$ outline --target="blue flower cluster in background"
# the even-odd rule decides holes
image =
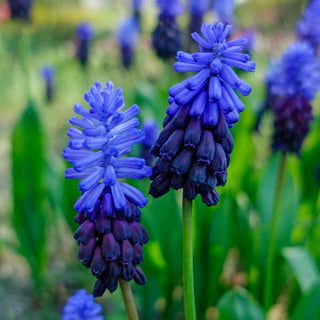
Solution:
[[[275,128],[272,145],[273,150],[281,150],[300,154],[302,143],[309,130],[310,122],[313,120],[311,102],[314,98],[319,88],[320,74],[319,65],[319,61],[311,44],[305,41],[297,41],[290,45],[279,61],[274,62],[271,66],[267,76],[268,94],[268,98],[267,106],[273,109],[275,116]]]
[[[46,90],[46,98],[47,102],[52,102],[54,95],[54,83],[56,72],[55,68],[53,66],[49,65],[46,65],[42,67],[41,71],[41,75],[44,81]]]
[[[139,179],[150,176],[152,169],[145,165],[145,159],[124,156],[130,152],[132,146],[144,139],[144,133],[136,128],[139,124],[139,120],[135,117],[139,112],[139,107],[135,104],[124,112],[124,99],[120,88],[114,90],[112,82],[108,82],[104,88],[97,81],[85,95],[85,99],[91,108],[89,112],[79,104],[74,105],[74,110],[83,118],[72,117],[69,123],[82,129],[71,128],[67,133],[70,138],[69,145],[63,152],[63,156],[74,166],[66,170],[65,177],[75,179],[82,179],[78,186],[82,194],[75,204],[74,208],[78,213],[75,220],[80,225],[74,236],[80,245],[78,257],[87,267],[91,267],[92,273],[98,277],[94,291],[94,296],[101,296],[107,288],[111,293],[117,288],[119,275],[127,282],[134,278],[138,284],[144,284],[146,279],[142,271],[137,265],[143,262],[143,245],[147,243],[149,238],[145,228],[140,224],[141,214],[140,209],[148,203],[142,192],[126,183],[117,180],[126,178]]]
[[[87,293],[85,289],[79,289],[74,295],[69,298],[64,307],[62,311],[62,315],[61,320],[105,320],[102,314],[103,310],[102,306],[100,304],[96,303],[93,296]]]
[[[203,22],[203,18],[206,12],[209,8],[209,0],[190,0],[189,3],[190,17],[189,30],[190,34],[194,32],[200,32],[201,26]]]
[[[90,51],[90,41],[93,39],[94,35],[94,30],[92,26],[89,22],[82,22],[77,26],[76,33],[76,56],[79,60],[82,66],[86,66],[88,62]]]
[[[141,13],[144,2],[144,0],[132,0],[133,18],[135,19],[138,26],[139,31],[141,31]]]
[[[139,33],[139,26],[137,20],[134,18],[127,18],[120,26],[117,35],[118,43],[119,43],[122,61],[123,66],[126,68],[130,68],[133,62],[134,56],[134,51],[136,43],[138,39]]]
[[[233,20],[234,18],[233,16],[235,8],[235,1],[233,0],[214,0],[213,9],[216,13],[218,15],[219,21],[223,22],[224,23],[230,23],[230,24],[234,22]]]
[[[181,32],[177,23],[176,18],[182,12],[183,8],[180,0],[157,0],[157,5],[160,11],[159,16],[158,23],[155,29],[152,34],[152,45],[158,57],[163,59],[167,59],[176,55],[177,51],[181,49],[182,45],[182,39]]]
[[[158,197],[168,192],[170,188],[177,189],[183,188],[185,197],[189,200],[193,199],[200,193],[203,201],[209,206],[216,205],[219,200],[219,194],[214,188],[225,185],[227,178],[227,171],[233,146],[233,140],[229,128],[239,120],[239,113],[244,110],[244,104],[233,90],[247,96],[251,91],[251,87],[236,75],[231,67],[235,67],[249,71],[255,71],[255,65],[248,54],[241,53],[242,47],[246,42],[246,38],[241,38],[231,41],[227,41],[227,37],[232,30],[232,26],[219,23],[215,25],[203,24],[201,28],[203,38],[197,33],[192,34],[193,39],[199,44],[200,52],[191,54],[180,51],[177,55],[177,61],[174,65],[174,69],[178,72],[197,72],[196,74],[169,89],[169,105],[163,125],[164,127],[151,151],[158,158],[153,169],[152,180],[150,191],[151,195]]]
[[[316,50],[320,43],[320,18],[319,20],[320,12],[320,0],[311,0],[306,8],[304,13],[303,13],[302,17],[296,26],[296,30],[300,38],[309,42]]]

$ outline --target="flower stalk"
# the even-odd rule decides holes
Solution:
[[[134,300],[132,292],[130,285],[128,281],[126,281],[120,277],[119,278],[119,282],[123,299],[125,306],[127,315],[129,320],[139,320],[139,318],[136,306]]]
[[[184,297],[185,319],[188,320],[195,320],[196,318],[194,291],[193,266],[193,252],[192,229],[192,201],[190,201],[183,196],[183,258],[183,287]]]
[[[282,152],[277,177],[274,200],[271,222],[269,238],[269,242],[267,260],[266,275],[266,279],[264,293],[264,305],[267,311],[272,304],[272,297],[274,282],[274,273],[275,269],[274,266],[276,254],[276,250],[277,230],[279,222],[281,212],[279,207],[283,186],[285,174],[286,160],[286,152]]]

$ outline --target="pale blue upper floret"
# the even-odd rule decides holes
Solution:
[[[161,15],[162,14],[169,15],[174,17],[179,15],[181,14],[183,10],[183,6],[180,0],[156,0],[156,3],[160,10]]]
[[[103,320],[104,318],[102,315],[103,309],[101,305],[95,302],[93,295],[88,295],[85,289],[80,289],[72,296],[68,300],[62,311],[62,315],[61,320],[78,320],[82,319],[91,320]]]
[[[232,67],[236,67],[247,71],[254,72],[256,64],[251,59],[248,54],[241,53],[242,48],[247,42],[247,38],[241,38],[231,41],[227,41],[227,37],[232,30],[232,26],[227,24],[219,23],[215,25],[209,24],[203,24],[201,30],[203,37],[196,33],[192,33],[192,37],[199,45],[201,52],[191,54],[181,51],[178,52],[177,57],[178,62],[173,65],[176,72],[198,72],[196,74],[169,89],[169,102],[171,105],[166,112],[170,115],[173,116],[181,106],[191,103],[190,116],[198,118],[203,117],[204,124],[211,126],[216,125],[218,120],[219,108],[225,115],[227,122],[230,126],[239,119],[239,112],[244,111],[244,105],[233,90],[237,90],[241,94],[245,96],[251,92],[251,87],[244,81],[233,71]]]
[[[269,84],[270,92],[273,95],[290,97],[299,95],[311,100],[314,98],[319,88],[320,74],[319,65],[319,61],[313,48],[307,41],[297,41],[290,45],[279,61],[274,62],[271,66],[267,75],[267,83]]]
[[[124,182],[119,182],[118,179],[127,178],[139,179],[151,175],[152,169],[145,165],[145,159],[130,157],[121,157],[128,153],[133,145],[144,140],[144,133],[136,128],[139,124],[139,120],[135,117],[140,111],[138,106],[134,105],[125,111],[121,111],[124,106],[124,100],[121,88],[117,88],[114,93],[112,82],[108,82],[102,90],[101,84],[97,81],[83,97],[92,109],[88,110],[76,103],[73,110],[83,118],[72,117],[69,123],[83,129],[70,128],[67,135],[71,138],[68,148],[64,148],[63,155],[74,167],[68,168],[65,173],[66,178],[84,179],[78,184],[82,194],[75,204],[75,209],[79,212],[92,212],[102,192],[111,193],[114,209],[125,212],[127,199],[141,207],[145,207],[147,200],[144,195],[138,190]],[[108,198],[105,194],[104,198]]]
[[[134,47],[138,39],[139,34],[139,30],[137,21],[133,18],[129,18],[125,20],[124,20],[120,26],[117,35],[117,37],[119,44],[123,46]]]

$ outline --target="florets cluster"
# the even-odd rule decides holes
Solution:
[[[319,68],[319,62],[311,45],[307,42],[298,41],[292,44],[283,55],[282,59],[276,62],[271,67],[267,79],[267,84],[269,89],[268,96],[268,104],[274,112],[275,116],[274,122],[275,128],[272,145],[273,151],[280,150],[300,154],[301,145],[309,130],[310,122],[313,120],[311,102],[314,98],[318,90],[320,77]]]
[[[190,1],[189,2],[190,18],[189,31],[190,33],[195,32],[200,32],[201,26],[203,22],[203,18],[206,12],[209,8],[209,0],[192,0]]]
[[[93,28],[90,23],[86,22],[82,22],[77,26],[76,33],[76,55],[82,65],[82,66],[86,66],[88,62],[90,51],[90,42],[94,36],[94,32]]]
[[[320,0],[311,0],[305,10],[300,21],[296,24],[296,30],[300,38],[309,42],[313,47],[317,49],[320,43],[320,22],[319,18],[320,14]]]
[[[139,28],[137,20],[134,18],[129,18],[124,21],[121,25],[118,32],[117,37],[121,53],[122,63],[125,68],[129,68],[132,64],[134,57],[134,51],[136,43],[138,39],[139,32]]]
[[[177,51],[181,49],[182,43],[182,38],[181,34],[176,18],[182,11],[182,6],[179,0],[157,0],[157,4],[160,11],[159,16],[158,23],[155,29],[152,34],[152,45],[157,54],[159,58],[167,59],[176,55]]]
[[[46,93],[46,99],[48,102],[52,102],[54,94],[54,82],[56,71],[54,67],[50,65],[45,65],[41,70],[41,75],[45,83]]]
[[[235,1],[233,0],[215,0],[213,8],[214,10],[218,16],[219,20],[225,23],[232,23],[233,21],[233,15],[235,8]]]
[[[74,208],[78,213],[76,220],[80,225],[74,236],[80,246],[78,254],[79,259],[97,276],[98,280],[93,295],[102,295],[107,287],[111,292],[116,289],[119,275],[128,281],[134,278],[140,284],[145,283],[145,278],[141,270],[135,266],[143,261],[142,246],[149,240],[144,227],[140,225],[141,213],[139,209],[146,205],[147,200],[141,192],[125,182],[117,181],[125,178],[140,179],[151,174],[152,169],[145,165],[145,159],[124,156],[130,152],[132,146],[144,139],[144,133],[136,128],[140,121],[135,117],[139,112],[139,108],[136,104],[123,112],[124,101],[120,87],[114,91],[112,82],[108,82],[103,89],[98,81],[85,95],[85,99],[91,108],[87,110],[79,104],[75,105],[73,110],[83,118],[71,117],[70,123],[83,129],[70,128],[68,132],[70,139],[68,148],[64,149],[63,155],[74,167],[67,169],[65,174],[66,178],[82,179],[78,186],[82,194],[75,204]]]
[[[102,306],[94,301],[94,296],[87,294],[86,289],[80,289],[72,296],[68,300],[62,311],[62,315],[61,320],[78,320],[82,319],[89,320],[103,320],[104,318],[102,315],[103,310]]]
[[[178,52],[177,61],[173,68],[178,72],[197,72],[196,74],[169,89],[169,100],[170,105],[167,110],[167,116],[163,122],[164,127],[152,149],[152,153],[158,158],[154,167],[152,177],[153,181],[150,188],[150,192],[154,197],[158,197],[168,192],[170,188],[177,189],[183,188],[185,197],[191,201],[199,192],[207,206],[216,205],[220,197],[214,187],[226,184],[227,176],[227,171],[233,146],[233,140],[229,129],[239,118],[239,112],[244,111],[244,105],[233,90],[237,90],[241,95],[248,95],[251,91],[251,87],[237,76],[233,70],[233,66],[249,71],[254,71],[255,63],[251,61],[249,55],[241,53],[241,47],[247,41],[243,38],[227,42],[227,37],[231,30],[232,26],[219,23],[217,25],[203,24],[201,29],[203,37],[196,33],[192,34],[193,39],[199,43],[200,52],[191,54],[184,52]]]

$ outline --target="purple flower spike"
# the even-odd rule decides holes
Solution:
[[[94,30],[90,23],[86,22],[82,22],[77,26],[76,33],[76,55],[78,58],[82,66],[86,66],[88,62],[90,49],[90,41],[93,39],[94,35]]]
[[[179,0],[157,0],[157,4],[160,10],[158,23],[155,29],[152,34],[152,45],[156,52],[157,56],[163,59],[168,59],[176,55],[177,51],[181,49],[182,43],[182,39],[181,34],[176,18],[182,11],[183,7]]]
[[[190,33],[195,32],[200,32],[200,29],[203,22],[203,18],[206,12],[209,8],[209,0],[189,0],[190,19],[189,30]]]
[[[137,40],[138,40],[139,28],[137,20],[133,18],[132,18],[125,20],[121,25],[118,32],[117,37],[120,48],[122,60],[122,63],[125,68],[129,68],[132,64],[134,56],[134,51]]]
[[[61,320],[78,320],[82,319],[89,320],[103,320],[104,318],[102,314],[103,310],[102,306],[100,304],[96,303],[93,296],[88,294],[85,289],[80,289],[72,296],[68,300],[62,311],[62,315]]]
[[[120,87],[114,90],[112,82],[108,82],[104,88],[98,82],[92,86],[90,91],[86,92],[84,97],[90,107],[89,111],[79,104],[74,105],[74,111],[83,118],[72,117],[69,122],[83,130],[72,128],[67,132],[70,138],[69,147],[64,149],[62,156],[72,164],[74,168],[68,168],[65,173],[66,178],[83,179],[79,184],[81,195],[75,204],[75,208],[78,212],[76,220],[80,225],[74,236],[80,245],[78,257],[86,266],[91,268],[92,272],[98,279],[94,291],[94,296],[102,295],[107,288],[111,292],[117,288],[118,277],[121,273],[126,281],[133,279],[136,266],[143,261],[142,248],[148,241],[147,233],[140,223],[141,217],[140,209],[147,204],[147,199],[140,191],[121,180],[126,178],[139,179],[151,175],[152,171],[151,167],[145,165],[145,159],[125,156],[130,152],[132,146],[144,139],[144,133],[136,128],[140,123],[135,116],[139,113],[139,108],[136,104],[123,112],[124,101]],[[138,251],[132,252],[132,259],[130,251],[137,242],[141,246]],[[130,267],[127,266],[130,259]]]
[[[45,83],[46,91],[46,99],[48,102],[52,102],[54,94],[54,82],[56,71],[54,67],[50,65],[45,65],[41,70],[41,75]]]
[[[200,51],[192,54],[180,51],[177,55],[177,61],[174,65],[174,69],[178,72],[195,72],[197,73],[169,89],[169,103],[163,129],[151,150],[152,154],[157,157],[151,178],[150,194],[156,198],[168,192],[170,188],[177,189],[183,188],[185,198],[192,201],[197,194],[201,194],[202,200],[209,206],[218,204],[219,195],[215,189],[216,186],[222,186],[226,183],[228,167],[233,146],[233,140],[229,128],[239,120],[239,113],[244,110],[244,105],[234,90],[243,95],[248,95],[252,88],[239,77],[231,67],[235,67],[248,71],[254,71],[255,63],[250,60],[250,56],[241,52],[243,45],[247,43],[245,38],[241,38],[231,41],[227,41],[227,37],[232,29],[231,25],[219,23],[214,26],[203,24],[201,28],[203,38],[197,33],[192,34],[193,39],[200,45]]]
[[[299,41],[292,44],[283,55],[282,59],[271,65],[267,78],[268,94],[266,103],[267,107],[273,109],[275,116],[274,122],[275,128],[272,145],[274,151],[279,150],[291,152],[295,153],[299,155],[303,141],[309,130],[310,122],[313,120],[311,102],[319,89],[320,73],[320,68],[318,59],[312,45],[305,41]]]
[[[320,22],[319,18],[320,14],[320,0],[311,0],[305,10],[300,21],[296,24],[296,30],[300,38],[307,41],[316,49],[317,49],[320,43]]]

